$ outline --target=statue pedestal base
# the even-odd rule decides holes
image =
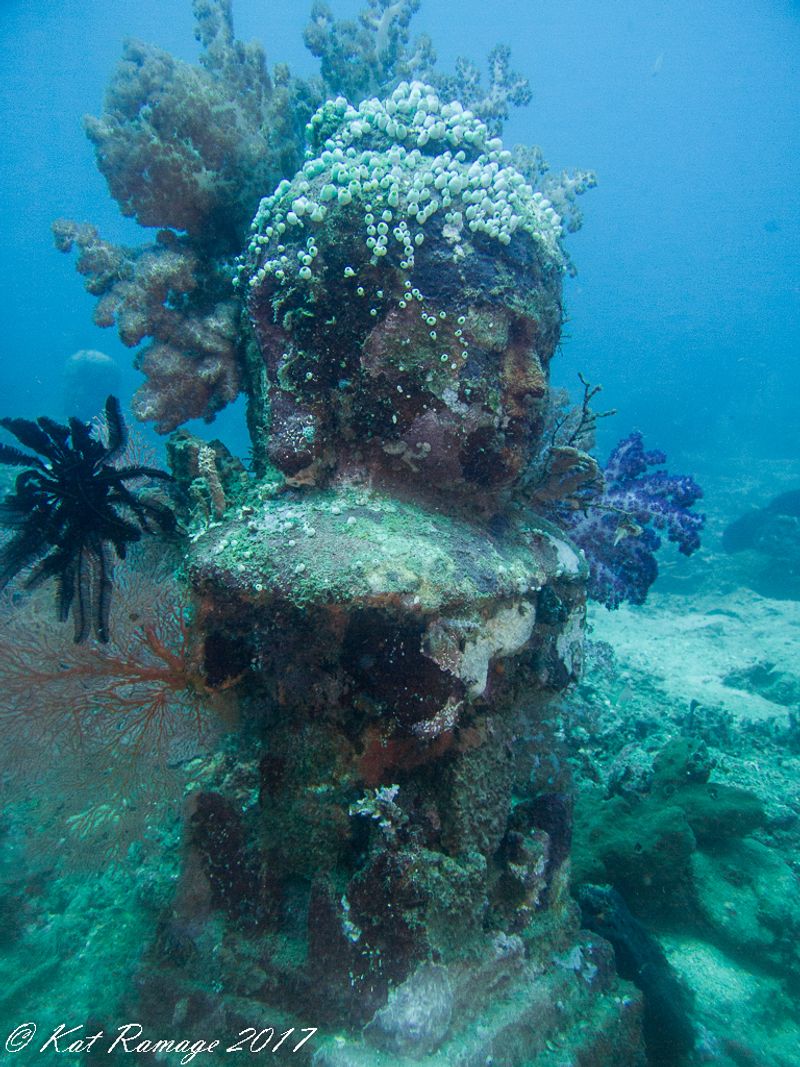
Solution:
[[[234,1036],[243,1026],[320,1027],[301,1053],[319,1067],[420,1064],[483,1065],[639,1063],[638,998],[615,978],[609,946],[580,933],[568,889],[571,808],[567,772],[551,739],[547,702],[575,678],[580,665],[584,611],[583,566],[573,549],[546,523],[483,525],[368,490],[347,488],[284,493],[201,538],[194,547],[191,569],[210,680],[244,672],[242,724],[228,752],[191,800],[184,870],[162,940],[143,979],[143,1002],[167,1021],[217,1019]]]

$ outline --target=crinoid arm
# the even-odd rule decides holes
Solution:
[[[128,442],[128,431],[122,415],[119,399],[109,394],[105,404],[105,418],[107,429],[108,440],[106,448],[106,461],[109,462],[122,454]],[[164,471],[158,474],[163,475]]]
[[[53,453],[53,442],[49,435],[37,422],[20,418],[2,418],[0,422],[1,426],[16,437],[21,443],[35,452],[50,459],[54,458]],[[27,464],[41,466],[41,461],[33,457],[28,457]]]
[[[29,467],[33,464],[40,465],[40,461],[33,457],[12,446],[0,443],[0,463],[9,466],[16,466]]]

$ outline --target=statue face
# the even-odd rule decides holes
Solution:
[[[272,462],[296,481],[317,483],[335,475],[463,495],[492,494],[512,483],[538,444],[549,360],[557,342],[561,322],[560,273],[543,271],[531,239],[521,237],[507,250],[485,241],[457,239],[435,230],[417,255],[413,273],[388,264],[368,265],[348,278],[341,261],[355,259],[356,248],[321,248],[315,266],[321,282],[312,288],[313,300],[303,305],[280,297],[276,284],[266,280],[251,294],[250,309],[269,380],[270,424],[269,452]]]

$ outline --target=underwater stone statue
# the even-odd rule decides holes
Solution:
[[[611,947],[584,931],[568,892],[571,819],[568,773],[553,742],[549,702],[576,678],[581,666],[587,567],[561,530],[530,507],[529,480],[547,444],[548,369],[562,326],[563,234],[580,226],[575,197],[595,182],[591,173],[550,175],[538,149],[507,152],[497,136],[510,107],[531,95],[501,47],[490,53],[490,85],[463,59],[450,78],[436,72],[430,42],[407,33],[418,0],[371,0],[358,22],[338,21],[316,2],[305,41],[321,62],[321,79],[301,81],[234,37],[229,0],[194,0],[201,65],[192,67],[154,48],[130,42],[110,86],[103,117],[86,121],[99,166],[124,214],[159,230],[139,249],[111,245],[91,226],[62,220],[53,227],[60,250],[75,250],[101,326],[115,325],[147,377],[134,407],[164,433],[246,394],[256,479],[248,492],[223,449],[177,434],[168,450],[176,480],[205,510],[208,529],[187,544],[186,561],[208,689],[238,686],[241,722],[223,750],[198,766],[186,816],[180,879],[142,966],[131,1009],[151,1024],[234,1036],[247,1027],[320,1028],[292,1059],[325,1067],[380,1064],[635,1065],[642,1063],[640,995],[615,975]],[[575,487],[596,476],[598,466],[575,448],[558,450],[557,482]]]
[[[254,332],[247,363],[256,461],[281,471],[194,541],[187,555],[209,681],[242,673],[241,728],[224,760],[191,800],[183,871],[165,930],[142,973],[140,1009],[163,1022],[221,1020],[230,1032],[262,1020],[278,1029],[320,1027],[304,1050],[318,1067],[394,1064],[550,1064],[556,1045],[582,1064],[641,1063],[639,995],[616,979],[610,947],[583,931],[568,891],[571,813],[567,777],[552,740],[548,704],[581,670],[586,566],[557,528],[516,504],[515,487],[541,440],[548,363],[560,335],[562,267],[557,215],[527,184],[484,125],[422,84],[404,83],[383,103],[325,105],[310,124],[317,155],[262,203],[239,274]]]

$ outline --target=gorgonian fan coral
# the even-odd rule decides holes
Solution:
[[[698,548],[705,517],[690,510],[703,495],[702,490],[690,476],[670,474],[663,470],[650,470],[666,462],[666,455],[660,450],[645,451],[641,433],[635,432],[617,444],[603,470],[603,489],[595,487],[579,509],[560,508],[559,516],[570,537],[583,549],[590,567],[589,596],[611,608],[616,608],[624,601],[642,604],[658,573],[656,554],[664,535],[685,555],[690,555]]]
[[[232,687],[239,678],[222,678],[212,686],[206,675],[203,643],[192,629],[189,603],[173,572],[175,561],[137,546],[120,572],[118,585],[123,606],[108,644],[74,644],[67,633],[51,624],[43,591],[0,594],[0,733],[3,755],[0,772],[7,799],[26,798],[35,779],[39,822],[50,841],[52,830],[107,845],[115,850],[144,835],[147,815],[167,800],[179,800],[186,781],[185,763],[207,752],[219,729],[233,717]],[[58,799],[59,811],[47,810],[49,798]]]
[[[98,640],[107,643],[113,578],[113,553],[124,560],[128,547],[156,529],[171,533],[175,524],[173,512],[163,501],[132,492],[125,483],[144,479],[169,480],[168,473],[148,466],[119,466],[116,462],[125,450],[128,435],[117,398],[109,397],[105,405],[106,442],[94,435],[91,426],[73,417],[66,426],[44,416],[34,421],[17,418],[0,418],[0,425],[38,455],[31,455],[7,444],[0,444],[0,464],[26,468],[16,479],[15,488],[0,505],[0,524],[12,530],[12,538],[0,548],[0,591],[19,573],[32,566],[24,584],[31,589],[52,578],[57,582],[57,615],[62,622],[73,614],[75,643],[83,643],[92,629]]]

